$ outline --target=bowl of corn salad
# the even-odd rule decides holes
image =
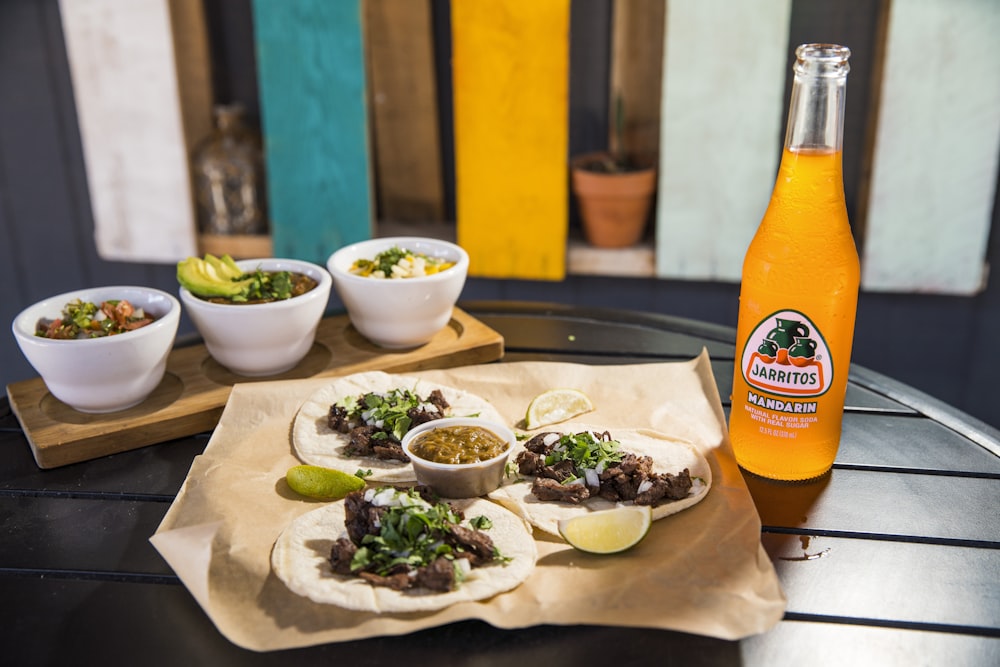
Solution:
[[[342,247],[329,257],[326,266],[333,277],[334,287],[345,307],[353,327],[372,343],[384,348],[401,349],[416,347],[428,342],[447,325],[466,280],[469,261],[467,253],[458,245],[446,241],[421,237],[389,237],[363,241]]]

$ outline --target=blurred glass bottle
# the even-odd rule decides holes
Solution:
[[[263,158],[259,138],[244,122],[244,107],[237,105],[217,105],[214,110],[215,130],[196,150],[193,164],[199,232],[206,234],[232,235],[236,234],[259,235],[267,233],[266,203]]]

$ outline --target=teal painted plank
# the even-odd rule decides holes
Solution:
[[[366,102],[366,83],[360,0],[295,0],[253,0],[256,49],[274,255],[323,263],[331,253],[343,245],[372,237],[372,200]]]

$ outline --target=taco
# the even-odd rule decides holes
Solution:
[[[580,425],[569,432],[540,433],[526,443],[520,443],[511,456],[512,464],[504,483],[488,495],[546,533],[559,536],[558,521],[579,515],[611,508],[621,504],[645,504],[651,506],[654,520],[675,514],[700,502],[707,494],[712,482],[710,465],[705,457],[692,446],[653,431],[641,429],[615,430],[613,438],[607,430]]]
[[[317,602],[352,610],[379,613],[398,613],[437,610],[458,602],[486,599],[519,586],[532,573],[537,557],[536,545],[524,521],[498,504],[482,499],[439,502],[420,487],[413,489],[385,488],[356,491],[343,500],[304,514],[291,522],[276,540],[271,557],[272,569],[291,591]]]
[[[337,469],[352,474],[360,470],[371,471],[370,481],[402,483],[417,481],[414,471],[399,443],[409,428],[427,420],[443,417],[479,416],[494,421],[505,422],[493,406],[482,398],[461,390],[414,378],[371,371],[338,378],[312,394],[303,404],[295,418],[292,429],[292,441],[296,456],[304,463]]]

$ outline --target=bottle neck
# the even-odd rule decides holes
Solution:
[[[797,59],[793,69],[794,76],[791,93],[788,120],[784,149],[796,152],[840,152],[842,148],[847,75],[849,71],[850,50],[842,46],[826,44],[807,44],[796,48]]]
[[[219,105],[214,108],[215,121],[217,129],[224,135],[233,135],[241,133],[243,129],[243,124],[244,110],[242,105]]]

